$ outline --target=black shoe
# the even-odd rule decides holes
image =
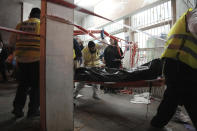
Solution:
[[[96,100],[100,100],[100,99],[97,94],[94,94],[92,97]]]
[[[24,112],[20,110],[14,109],[12,112],[12,114],[14,114],[16,118],[19,118],[24,116]]]
[[[27,116],[27,118],[30,118],[40,116],[40,111],[38,110],[34,111],[28,111]]]

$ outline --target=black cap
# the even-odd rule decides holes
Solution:
[[[41,10],[38,8],[32,8],[31,12],[30,13],[30,18],[35,18],[40,17]]]
[[[89,49],[90,48],[95,47],[95,43],[93,41],[89,41],[88,44]]]

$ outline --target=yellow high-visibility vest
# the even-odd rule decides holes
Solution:
[[[165,49],[162,55],[161,54],[161,58],[170,58],[178,60],[188,65],[193,68],[197,69],[197,39],[189,32],[186,22],[186,14],[190,11],[192,11],[192,9],[189,9],[188,12],[184,13],[180,18],[174,25],[168,34],[168,39],[165,45]]]
[[[100,60],[99,58],[100,54],[98,47],[97,49],[98,44],[96,44],[96,52],[92,54],[90,52],[88,47],[86,47],[82,50],[82,54],[84,62],[84,66],[89,67],[99,67],[100,65],[99,59]]]
[[[21,34],[17,34],[16,43],[16,47],[15,54],[17,58],[21,58],[19,57],[25,58],[29,58],[35,60],[40,60],[40,37],[36,36],[26,35]],[[40,34],[40,20],[36,18],[31,18],[28,20],[18,24],[16,28],[18,30],[19,30],[32,33],[39,34]]]

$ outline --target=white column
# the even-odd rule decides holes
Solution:
[[[62,23],[48,19],[46,21],[46,127],[47,131],[73,131],[73,36],[73,26]],[[73,21],[74,11],[71,9],[55,4],[48,2],[47,5],[47,15],[54,15],[68,20]],[[73,0],[66,0],[70,2],[73,2]]]

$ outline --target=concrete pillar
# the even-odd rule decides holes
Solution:
[[[40,77],[41,83],[41,126],[42,130],[47,131],[73,131],[73,37],[72,39],[73,33],[73,26],[54,21],[47,18],[43,16],[47,14],[50,15],[54,15],[63,18],[67,20],[73,21],[74,11],[71,9],[58,5],[48,2],[46,4],[46,0],[42,0],[42,7],[41,30],[41,79]],[[73,0],[66,0],[70,2],[73,2]]]

